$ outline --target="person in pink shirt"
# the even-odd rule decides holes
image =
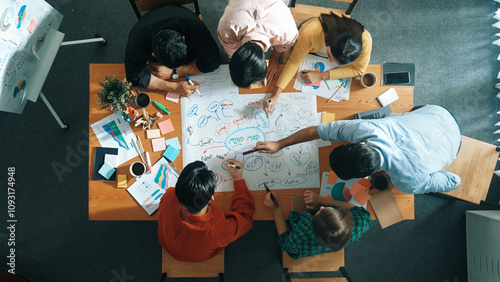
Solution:
[[[278,76],[278,60],[282,53],[293,46],[299,34],[292,15],[287,5],[290,0],[230,0],[219,22],[217,31],[219,39],[227,55],[230,59],[229,66],[232,80],[237,86],[246,88],[266,77],[269,82]],[[266,56],[269,60],[267,67]]]

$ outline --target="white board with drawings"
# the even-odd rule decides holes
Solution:
[[[243,176],[250,190],[264,190],[263,182],[273,189],[314,188],[320,187],[319,176],[318,148],[316,142],[307,142],[291,146],[272,154],[253,153],[244,156],[242,153],[253,148],[258,141],[276,141],[292,134],[300,129],[318,124],[316,112],[316,97],[310,94],[302,93],[284,93],[280,95],[279,101],[274,111],[268,118],[262,108],[262,102],[270,94],[258,94],[238,95],[236,86],[232,84],[227,66],[221,66],[221,68],[212,73],[191,77],[191,79],[200,83],[200,90],[202,97],[195,93],[191,96],[191,100],[183,98],[181,102],[182,115],[183,147],[183,154],[184,166],[196,160],[202,160],[218,177],[217,191],[233,191],[233,186],[230,175],[227,169],[225,160],[235,158],[243,163]]]
[[[38,96],[39,91],[44,81],[34,81],[37,80],[43,80],[46,78],[33,79],[34,74],[39,71],[38,66],[45,60],[39,51],[46,45],[45,39],[49,31],[57,30],[62,20],[63,16],[44,1],[40,0],[20,0],[12,1],[0,0],[0,104],[0,110],[17,113],[21,113],[27,101],[32,96],[29,91],[34,90],[36,93],[34,102]],[[56,48],[54,52],[58,52]]]

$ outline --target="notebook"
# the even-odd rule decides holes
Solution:
[[[383,107],[384,107],[393,102],[399,99],[399,97],[396,92],[394,88],[389,88],[389,89],[377,97],[378,100],[382,106]]]
[[[104,163],[105,157],[106,154],[111,155],[118,155],[118,148],[96,147],[95,146],[94,161],[92,177],[92,180],[111,181],[116,181],[116,171],[107,179],[97,172],[100,170]]]

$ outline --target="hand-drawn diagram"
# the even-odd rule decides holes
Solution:
[[[131,140],[136,138],[129,124],[123,120],[120,113],[115,113],[91,125],[94,132],[102,147],[107,147],[118,148],[118,165],[119,165],[137,156],[138,154]]]
[[[35,47],[39,49],[47,32],[51,29],[58,29],[63,16],[44,1],[38,0],[18,0],[14,1],[0,1],[0,103],[2,110],[19,113],[21,113],[27,100],[27,97],[31,97],[31,90],[36,91],[36,85],[40,85],[44,81],[33,81],[33,74],[37,71],[37,67],[40,59],[33,50]]]
[[[257,152],[246,155],[241,154],[253,148],[258,141],[275,141],[288,136],[303,128],[317,124],[316,113],[316,96],[303,93],[282,93],[273,112],[268,118],[263,110],[263,100],[270,96],[266,94],[237,95],[237,86],[232,85],[227,67],[222,66],[216,72],[191,77],[201,84],[200,91],[204,96],[192,95],[190,100],[182,99],[183,155],[184,165],[196,160],[202,160],[218,177],[218,186],[216,191],[232,191],[233,187],[230,175],[226,167],[226,160],[235,158],[243,163],[243,176],[250,190],[264,190],[263,182],[274,189],[313,188],[319,187],[319,173],[318,150],[316,142],[308,142],[288,147],[273,154],[262,154]]]

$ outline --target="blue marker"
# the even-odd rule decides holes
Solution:
[[[189,84],[193,86],[195,85],[189,77],[190,76],[186,75],[185,76]],[[196,91],[199,95],[201,98],[202,96],[199,90],[197,88]]]

